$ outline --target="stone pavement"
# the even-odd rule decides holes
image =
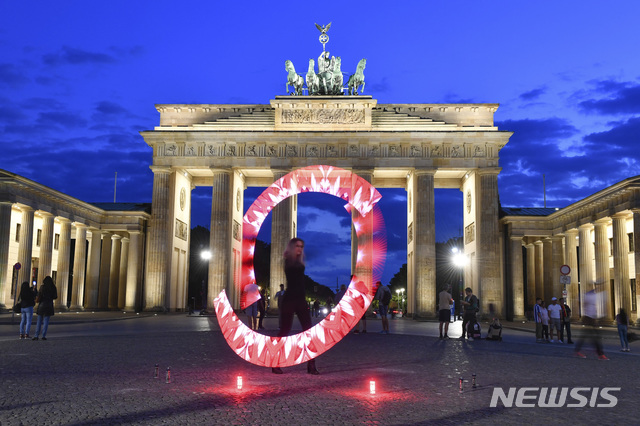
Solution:
[[[586,347],[587,359],[575,358],[570,345],[535,344],[530,324],[506,324],[503,342],[438,340],[437,323],[397,319],[390,322],[392,335],[379,335],[380,320],[368,320],[368,334],[351,334],[316,360],[321,376],[308,376],[304,365],[286,368],[284,375],[273,375],[268,368],[254,366],[235,356],[222,337],[215,318],[180,314],[66,313],[52,317],[47,341],[18,340],[18,324],[10,324],[10,315],[0,314],[0,425],[52,425],[155,424],[310,425],[378,424],[385,425],[460,424],[514,424],[569,421],[575,424],[638,424],[640,413],[638,398],[640,387],[640,346],[633,342],[631,354],[618,352],[619,344],[611,328],[606,331],[605,345],[610,361],[598,361],[590,347]],[[576,387],[618,387],[616,407],[546,408],[490,407],[494,386],[508,391],[508,387]],[[450,336],[460,336],[460,321],[451,325]],[[268,318],[265,325],[272,333],[277,324],[277,318]],[[377,394],[369,394],[369,380],[376,380]],[[236,376],[243,375],[243,390],[236,390]],[[167,366],[171,368],[171,383],[164,383]],[[160,367],[160,378],[153,379],[155,363]],[[477,388],[471,388],[472,373],[477,374]],[[465,378],[463,393],[459,391],[459,377]],[[594,403],[607,403],[602,397]]]

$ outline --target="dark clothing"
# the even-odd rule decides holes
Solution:
[[[564,304],[561,313],[561,320],[560,341],[564,341],[565,328],[567,332],[567,342],[570,343],[572,342],[571,333],[571,324],[570,322],[571,310],[567,304]]]
[[[297,316],[304,331],[312,327],[312,322],[309,307],[305,299],[304,278],[305,265],[298,262],[285,260],[285,273],[287,281],[287,287],[281,308],[281,327],[278,336],[288,336],[292,327],[294,314]]]
[[[35,306],[35,299],[37,295],[37,290],[30,286],[22,286],[19,295],[21,308],[26,308]]]
[[[462,329],[462,337],[464,337],[466,332],[470,338],[473,334],[473,327],[477,321],[476,317],[476,313],[478,309],[478,300],[476,296],[472,294],[473,295],[465,297],[465,302],[469,302],[469,305],[464,305],[464,311]]]
[[[596,319],[586,316],[582,317],[584,326],[583,330],[583,334],[576,343],[575,350],[578,353],[582,347],[585,340],[591,340],[595,347],[598,355],[604,355],[602,341],[599,328],[599,323]]]
[[[40,290],[39,296],[39,302],[36,313],[40,316],[54,316],[54,300],[58,298],[57,289],[53,283],[45,281]]]

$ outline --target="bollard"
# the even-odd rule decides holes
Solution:
[[[464,380],[465,379],[461,378],[459,380],[459,392],[462,393],[463,391],[463,384]]]
[[[476,375],[474,372],[472,375],[472,388],[476,389]]]
[[[167,367],[166,374],[166,382],[167,384],[171,383],[171,374],[170,369],[171,368]]]
[[[159,378],[159,365],[157,364],[155,364],[154,378],[157,379]]]

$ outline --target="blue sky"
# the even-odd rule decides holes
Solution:
[[[542,174],[546,176],[547,206],[563,207],[623,179],[640,174],[637,144],[640,131],[640,33],[637,28],[640,2],[562,1],[468,1],[342,2],[325,6],[317,2],[179,2],[161,1],[121,1],[3,2],[0,8],[0,168],[14,172],[85,201],[112,201],[114,173],[118,172],[117,200],[151,202],[151,151],[138,132],[151,129],[160,121],[154,103],[265,103],[284,92],[284,61],[289,59],[303,72],[308,59],[317,57],[321,49],[315,24],[332,23],[327,51],[342,57],[343,71],[352,72],[360,58],[367,58],[365,93],[384,103],[431,103],[476,102],[501,103],[494,120],[500,129],[516,132],[501,152],[499,189],[502,206],[543,206]],[[311,276],[320,282],[335,283],[333,276],[348,276],[345,233],[349,218],[329,202],[301,200],[301,225],[307,236]],[[388,281],[403,263],[406,235],[405,192],[401,190],[384,190],[383,199],[389,237],[389,257],[383,281]],[[441,241],[459,234],[462,203],[458,190],[436,191],[437,239]],[[208,189],[196,189],[193,203],[202,207],[194,214],[193,224],[208,224]],[[335,230],[341,249],[324,245],[317,232]]]

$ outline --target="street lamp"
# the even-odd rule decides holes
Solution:
[[[452,254],[452,258],[451,260],[453,265],[458,268],[460,272],[459,285],[459,293],[462,297],[464,269],[469,263],[469,259],[461,250],[456,247],[451,248]]]
[[[207,260],[211,259],[211,252],[209,250],[205,250],[200,253],[201,257],[203,260]]]

